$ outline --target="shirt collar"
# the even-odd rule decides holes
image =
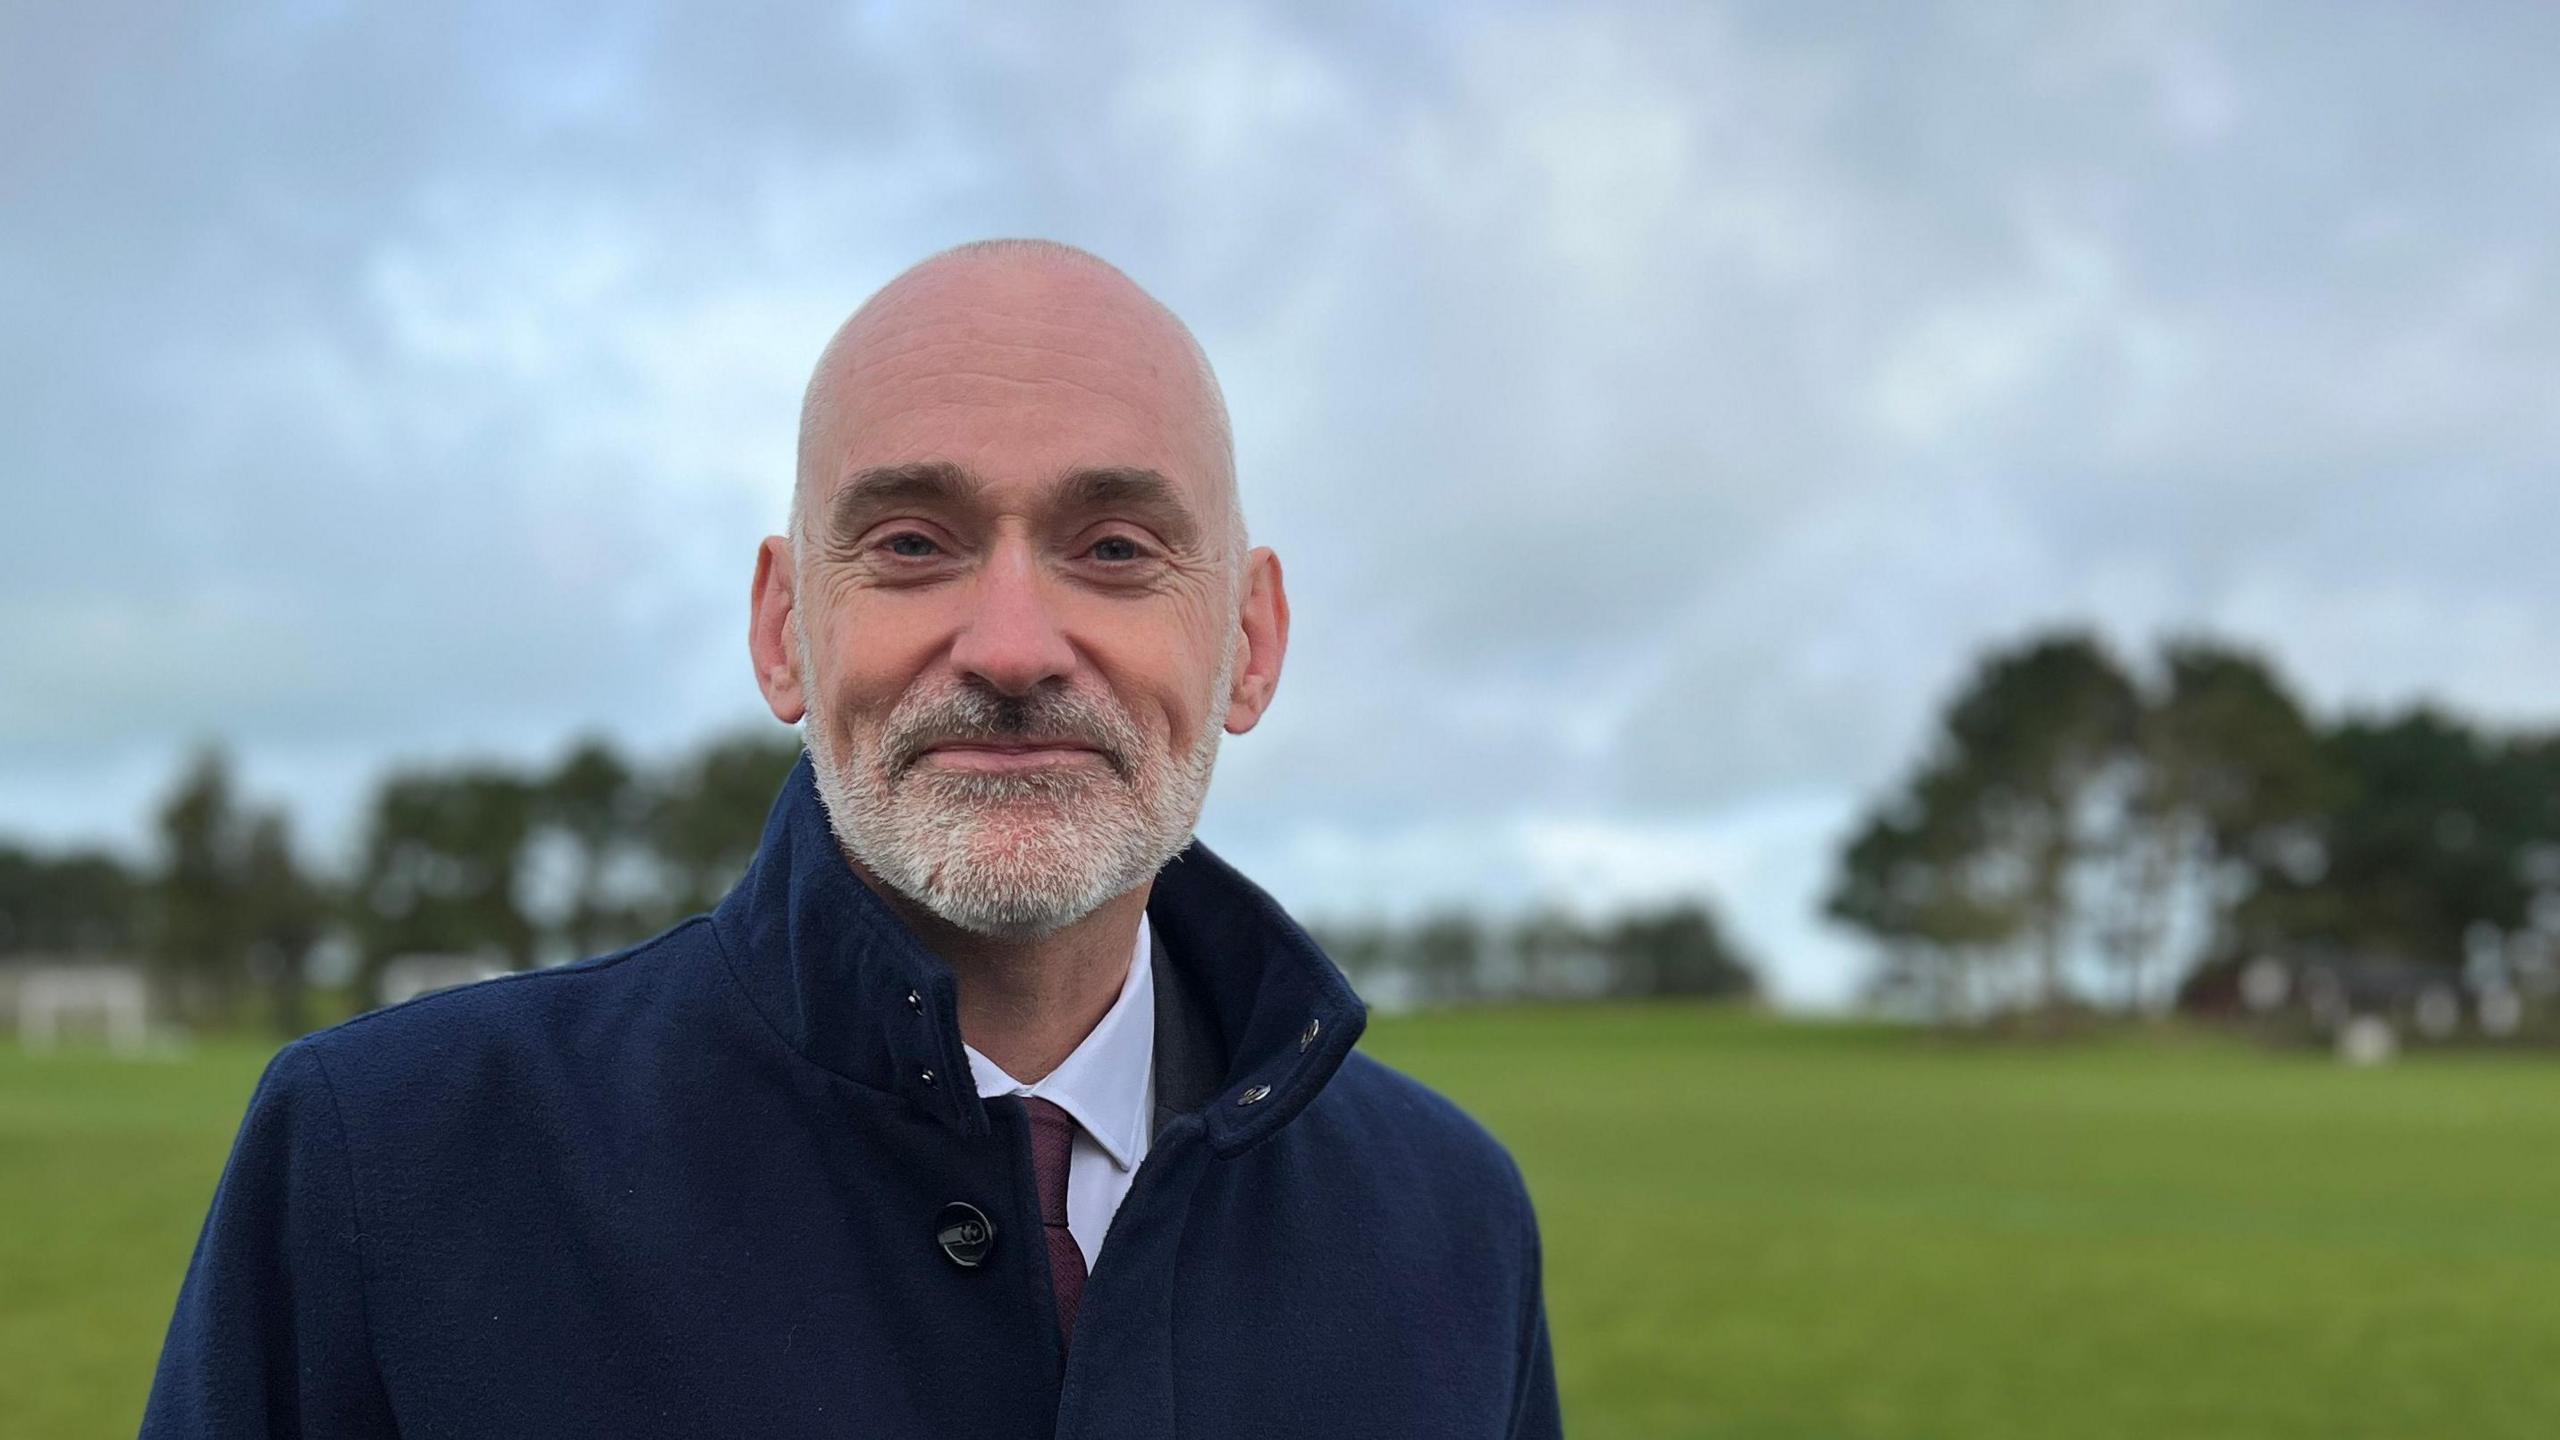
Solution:
[[[1047,1098],[1073,1117],[1099,1144],[1119,1170],[1130,1171],[1142,1157],[1142,1142],[1148,1130],[1154,1049],[1154,993],[1150,927],[1142,911],[1127,975],[1113,1005],[1063,1062],[1036,1083],[1023,1084],[973,1046],[963,1044],[979,1096],[1017,1095]]]

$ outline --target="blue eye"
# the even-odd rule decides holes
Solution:
[[[1091,552],[1096,558],[1109,562],[1123,562],[1142,558],[1143,551],[1136,542],[1124,537],[1109,537],[1097,542]]]
[[[884,541],[884,547],[902,558],[926,558],[938,551],[938,546],[928,538],[915,532],[903,532]]]

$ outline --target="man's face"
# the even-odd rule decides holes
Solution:
[[[1235,669],[1243,638],[1218,442],[1202,422],[1202,384],[1169,322],[1112,291],[1101,274],[1018,277],[973,267],[949,276],[916,275],[840,356],[834,414],[816,433],[820,463],[796,547],[789,625],[808,742],[831,821],[847,851],[877,878],[948,922],[976,933],[1017,938],[1050,933],[1147,880],[1192,834],[1224,726],[1233,723]]]

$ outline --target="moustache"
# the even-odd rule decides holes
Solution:
[[[902,777],[932,746],[960,742],[1074,743],[1094,749],[1122,780],[1130,779],[1130,757],[1145,743],[1135,725],[1105,700],[1076,692],[1055,692],[1025,697],[999,695],[966,687],[897,708],[886,727],[881,742],[892,780]]]

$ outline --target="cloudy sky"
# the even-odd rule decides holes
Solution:
[[[293,803],[317,852],[347,841],[367,779],[395,759],[548,756],[593,729],[655,754],[763,717],[742,647],[751,552],[783,512],[798,388],[823,336],[874,287],[925,252],[985,234],[1048,234],[1110,257],[1191,320],[1231,395],[1251,522],[1287,563],[1298,622],[1281,701],[1262,730],[1228,746],[1204,832],[1305,914],[1406,913],[1438,901],[1615,903],[1710,889],[1793,1001],[1847,995],[1862,955],[1812,913],[1843,827],[1904,766],[1979,649],[2058,621],[2094,623],[2126,645],[2198,625],[2266,646],[2323,707],[2441,698],[2502,721],[2560,716],[2560,9],[2542,4],[1371,6],[396,6],[178,3],[0,7],[0,834],[139,846],[148,809],[194,738],[227,738],[252,789]]]

